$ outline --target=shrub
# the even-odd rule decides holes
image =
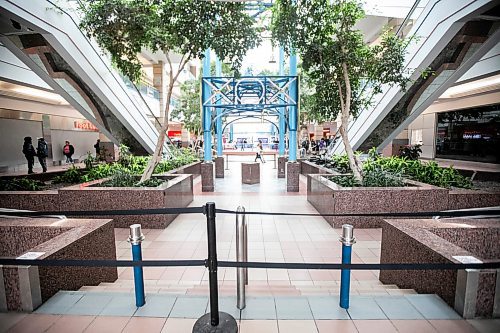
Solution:
[[[44,189],[45,185],[43,182],[26,178],[16,178],[9,180],[0,180],[0,191],[39,191]]]
[[[82,175],[80,169],[74,166],[72,166],[67,170],[62,174],[62,175],[54,177],[52,181],[52,183],[57,184],[63,183],[72,184],[76,184],[81,182],[82,180]]]
[[[138,177],[126,171],[118,171],[114,174],[113,174],[109,180],[99,185],[105,187],[156,187],[160,185],[165,182],[165,180],[156,178],[152,178],[143,182],[138,182]]]
[[[420,143],[415,145],[407,145],[399,149],[399,157],[404,158],[411,160],[418,160],[419,157],[422,152]]]
[[[389,157],[383,157],[370,150],[369,159],[363,163],[363,173],[365,178],[369,178],[364,183],[373,184],[369,186],[382,186],[384,179],[383,173],[385,172],[388,177],[387,184],[392,184],[394,179],[405,177],[420,182],[440,187],[448,188],[452,187],[467,188],[472,188],[472,183],[470,179],[462,175],[453,167],[443,168],[433,161],[425,162],[404,157],[393,156]],[[337,155],[332,158],[332,163],[335,170],[341,173],[350,173],[347,157],[346,155]],[[350,180],[346,179],[341,181],[351,184]]]

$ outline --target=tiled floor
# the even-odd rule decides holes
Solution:
[[[233,268],[220,268],[219,273],[220,309],[233,315],[238,321],[240,332],[319,333],[348,332],[500,332],[500,322],[493,320],[463,321],[440,299],[433,295],[414,295],[412,290],[400,290],[393,286],[384,286],[378,280],[378,271],[352,271],[350,308],[346,311],[338,306],[340,273],[335,271],[250,269],[246,308],[241,312],[236,309],[235,292],[236,274]],[[119,279],[116,283],[84,288],[79,292],[62,292],[53,297],[33,314],[6,313],[0,315],[0,332],[165,332],[176,333],[191,332],[196,319],[208,310],[208,277],[205,267],[180,267],[160,268],[154,267],[144,269],[147,298],[146,306],[139,309],[134,306],[132,269],[119,268]],[[249,260],[275,262],[340,262],[339,229],[333,229],[320,217],[248,215]],[[272,162],[261,165],[261,184],[241,185],[240,161],[230,163],[230,170],[225,170],[226,179],[216,179],[216,193],[202,193],[199,178],[195,181],[195,199],[191,206],[200,206],[210,201],[215,202],[217,208],[234,210],[241,204],[248,211],[317,213],[307,202],[305,192],[305,178],[301,177],[300,193],[285,193],[286,179],[278,179]],[[166,230],[144,230],[146,240],[143,244],[143,259],[205,259],[207,252],[205,216],[189,214],[178,217]],[[353,249],[353,263],[379,263],[381,229],[358,229],[354,232],[358,240]],[[235,216],[231,214],[217,214],[217,248],[219,260],[235,260]],[[116,229],[117,255],[120,259],[130,259],[130,246],[126,241],[128,229]]]

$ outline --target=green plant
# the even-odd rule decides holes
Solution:
[[[92,155],[90,151],[88,152],[86,157],[83,161],[86,169],[91,169],[93,165],[94,161],[95,163],[96,161]]]
[[[16,178],[9,180],[0,180],[0,191],[39,191],[44,189],[45,185],[43,182],[26,178]]]
[[[138,55],[142,49],[146,48],[153,52],[160,51],[165,54],[169,69],[165,108],[162,117],[162,123],[155,150],[142,176],[143,181],[150,178],[161,156],[167,132],[171,100],[174,86],[180,74],[191,59],[203,59],[205,50],[211,49],[220,59],[229,61],[234,69],[239,68],[246,52],[259,44],[261,39],[254,17],[250,16],[244,3],[235,2],[178,0],[161,1],[139,0],[114,0],[112,1],[86,1],[82,7],[84,15],[80,25],[90,37],[94,37],[101,47],[108,51],[113,62],[121,72],[137,83],[142,76],[142,65]],[[180,55],[180,59],[176,60],[171,58],[172,53]]]
[[[387,29],[380,37],[379,42],[374,45],[366,43],[362,33],[356,25],[365,15],[360,0],[338,0],[334,1],[316,0],[299,1],[291,0],[276,0],[273,7],[272,38],[289,53],[295,52],[301,56],[302,67],[308,76],[308,83],[314,93],[308,108],[308,119],[320,121],[333,120],[340,116],[339,132],[347,154],[350,168],[355,178],[361,182],[363,174],[361,161],[354,153],[348,137],[348,125],[351,117],[357,117],[361,111],[372,106],[373,97],[382,91],[382,84],[397,85],[404,91],[408,80],[404,64],[406,48],[410,40],[401,39]]]
[[[56,184],[63,183],[73,184],[80,183],[82,180],[82,175],[80,169],[74,166],[72,166],[65,171],[62,175],[54,177],[52,181],[52,183]]]
[[[100,184],[100,186],[107,187],[156,187],[160,185],[166,181],[156,178],[152,178],[146,181],[142,182],[138,181],[139,177],[128,172],[123,170],[121,170],[113,174],[110,179]]]
[[[408,145],[404,146],[399,149],[399,157],[406,158],[412,160],[417,160],[422,152],[420,143],[415,145]]]
[[[402,187],[406,186],[403,178],[401,174],[393,173],[385,171],[380,167],[377,166],[363,170],[363,179],[361,183],[352,175],[329,176],[329,179],[343,187]]]

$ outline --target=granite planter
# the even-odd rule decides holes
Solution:
[[[322,166],[314,163],[307,160],[300,160],[300,173],[305,176],[309,175],[310,174],[334,174],[337,172],[332,171],[332,170]]]
[[[201,175],[201,161],[197,161],[192,163],[191,163],[178,168],[167,172],[167,174],[191,174],[195,177]]]
[[[404,187],[342,187],[326,178],[333,175],[309,175],[307,185],[307,199],[316,209],[321,214],[354,214],[408,212],[432,212],[446,210],[448,206],[448,190],[433,186],[409,180],[404,181],[410,186]],[[385,217],[359,217],[355,216],[343,217],[324,216],[325,220],[333,226],[338,228],[347,223],[359,228],[379,228]]]
[[[489,207],[500,206],[500,192],[498,191],[475,190],[463,189],[455,189],[449,191],[449,210],[460,209],[472,208]]]
[[[48,259],[60,260],[67,259],[95,259],[116,260],[116,253],[113,223],[109,220],[37,218],[25,219],[1,218],[0,223],[0,237],[6,241],[0,243],[0,256],[7,258],[14,258],[31,253],[30,258],[43,260]],[[0,309],[14,311],[29,311],[33,310],[60,290],[77,290],[83,286],[90,285],[97,285],[102,282],[114,282],[118,276],[116,267],[70,267],[2,266],[0,272],[3,282],[0,286]]]
[[[500,238],[500,219],[483,220],[473,219],[444,219],[440,220],[426,219],[405,220],[401,219],[389,219],[382,223],[381,263],[449,263],[498,261],[500,257],[500,248],[497,243]],[[395,284],[402,288],[409,288],[421,293],[437,294],[465,318],[484,317],[500,317],[500,270],[397,270],[380,270],[380,281],[386,284]]]
[[[73,211],[98,210],[124,210],[135,209],[187,207],[193,201],[193,176],[189,174],[170,175],[166,174],[157,177],[165,179],[167,181],[157,187],[100,187],[99,185],[108,179],[104,179],[95,181],[88,183],[71,186],[59,190],[59,201],[60,209]],[[104,216],[107,218],[113,218],[114,228],[127,228],[132,224],[136,223],[141,224],[143,228],[150,228],[157,229],[166,228],[179,214],[155,214],[153,215],[116,215]]]

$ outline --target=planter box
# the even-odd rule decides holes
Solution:
[[[308,175],[307,190],[307,199],[317,210],[321,214],[336,214],[377,213],[441,211],[448,209],[448,190],[433,186],[408,180],[404,181],[412,186],[404,187],[356,187],[350,188],[342,187],[324,177],[333,175]],[[379,228],[385,217],[338,217],[324,216],[325,220],[334,227],[341,227],[345,222],[359,228]]]
[[[158,176],[168,181],[157,187],[98,187],[99,184],[104,182],[108,179],[99,180],[84,184],[67,187],[59,190],[59,202],[61,209],[73,211],[86,210],[114,210],[160,208],[186,207],[193,201],[193,175],[178,175],[168,175]],[[127,228],[132,224],[136,223],[141,224],[143,228],[150,228],[157,229],[166,228],[179,214],[156,214],[143,216],[131,215],[115,215],[105,216],[105,218],[113,218],[114,228]]]
[[[4,218],[0,220],[0,237],[7,241],[0,243],[0,257],[15,258],[28,252],[35,252],[39,254],[31,259],[101,259],[116,260],[116,253],[114,231],[111,220],[67,219],[61,220],[53,218],[19,219]],[[102,282],[114,282],[118,276],[116,267],[47,267],[25,266],[2,266],[0,270],[4,284],[0,284],[0,293],[6,296],[6,309],[17,311],[29,311],[33,310],[60,290],[77,290],[83,286],[90,285],[97,285]]]
[[[449,210],[460,209],[472,208],[489,207],[500,206],[500,192],[495,191],[473,190],[462,189],[458,190],[449,190]]]
[[[456,219],[445,219],[441,220],[427,219],[403,220],[402,219],[384,220],[382,228],[381,258],[379,263],[458,263],[468,261],[479,260],[485,262],[498,260],[500,256],[500,249],[497,245],[500,237],[500,225],[498,220]],[[464,318],[485,317],[495,316],[494,312],[495,300],[499,300],[500,286],[499,270],[463,270],[459,271],[449,270],[380,270],[380,281],[386,284],[395,284],[399,287],[413,289],[420,293],[439,295],[446,302],[457,310]]]
[[[318,165],[312,162],[305,160],[301,160],[300,163],[300,173],[305,176],[309,175],[310,174],[336,174],[336,172],[329,169],[320,165]]]
[[[193,174],[194,176],[195,177],[201,175],[201,161],[197,161],[192,163],[173,170],[172,170],[166,173],[169,174]]]

